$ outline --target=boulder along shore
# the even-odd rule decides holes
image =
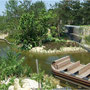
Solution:
[[[58,51],[57,49],[51,50],[52,49],[47,50],[46,51],[45,46],[41,46],[43,47],[36,47],[32,48],[29,52],[40,53],[58,53],[71,52],[76,52],[74,53],[79,52],[87,52],[87,50],[86,50],[81,47],[61,47]]]

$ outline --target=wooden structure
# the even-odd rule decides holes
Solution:
[[[70,39],[76,41],[80,43],[81,41],[82,43],[82,38],[83,34],[82,36],[83,32],[82,33],[83,29],[82,31],[80,26],[69,25],[65,25],[65,27],[67,30],[67,34]]]
[[[67,57],[64,57],[60,59],[53,62],[52,62],[51,66],[53,74],[56,76],[69,80],[73,82],[81,84],[85,86],[90,87],[90,63],[86,65],[84,65],[80,64],[80,61],[75,62],[71,62],[71,60],[69,56],[65,56]]]

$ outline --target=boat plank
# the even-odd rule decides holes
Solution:
[[[58,69],[58,71],[62,71],[66,69],[73,64],[71,61],[70,63]]]
[[[67,57],[63,57],[59,59],[54,61],[56,64],[57,64],[63,61],[70,60],[70,56],[65,56]]]
[[[84,73],[85,72],[89,69],[90,69],[90,63],[84,66],[84,67],[79,70],[79,75]]]
[[[80,64],[79,66],[67,72],[67,74],[72,74],[79,71],[80,69],[84,67],[84,65]]]
[[[71,63],[69,59],[68,59],[65,61],[61,62],[56,65],[57,69],[59,69],[63,67],[67,67],[65,66]]]
[[[79,75],[76,76],[80,78],[87,77],[90,73],[90,69],[89,69],[83,73]]]
[[[73,70],[74,69],[80,65],[80,61],[78,61],[72,64],[72,65],[67,68],[67,71]]]

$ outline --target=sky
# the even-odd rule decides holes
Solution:
[[[59,2],[61,0],[32,0],[32,4],[33,3],[37,1],[44,1],[48,9],[50,6],[51,3],[52,5],[56,3],[54,2]],[[9,1],[7,0],[0,0],[0,15],[3,15],[3,13],[1,12],[5,11],[5,5],[6,1]]]

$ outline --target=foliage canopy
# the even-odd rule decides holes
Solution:
[[[35,14],[33,11],[31,14],[27,13],[23,14],[21,18],[20,19],[19,30],[20,28],[20,35],[19,39],[20,37],[20,42],[23,43],[25,49],[27,46],[26,45],[32,46],[30,45],[35,46],[42,44],[40,43],[46,35],[48,31],[48,29],[50,26],[48,22],[52,17],[53,19],[52,14],[52,12],[47,12],[44,10],[42,10],[39,14],[39,15],[36,19]]]

